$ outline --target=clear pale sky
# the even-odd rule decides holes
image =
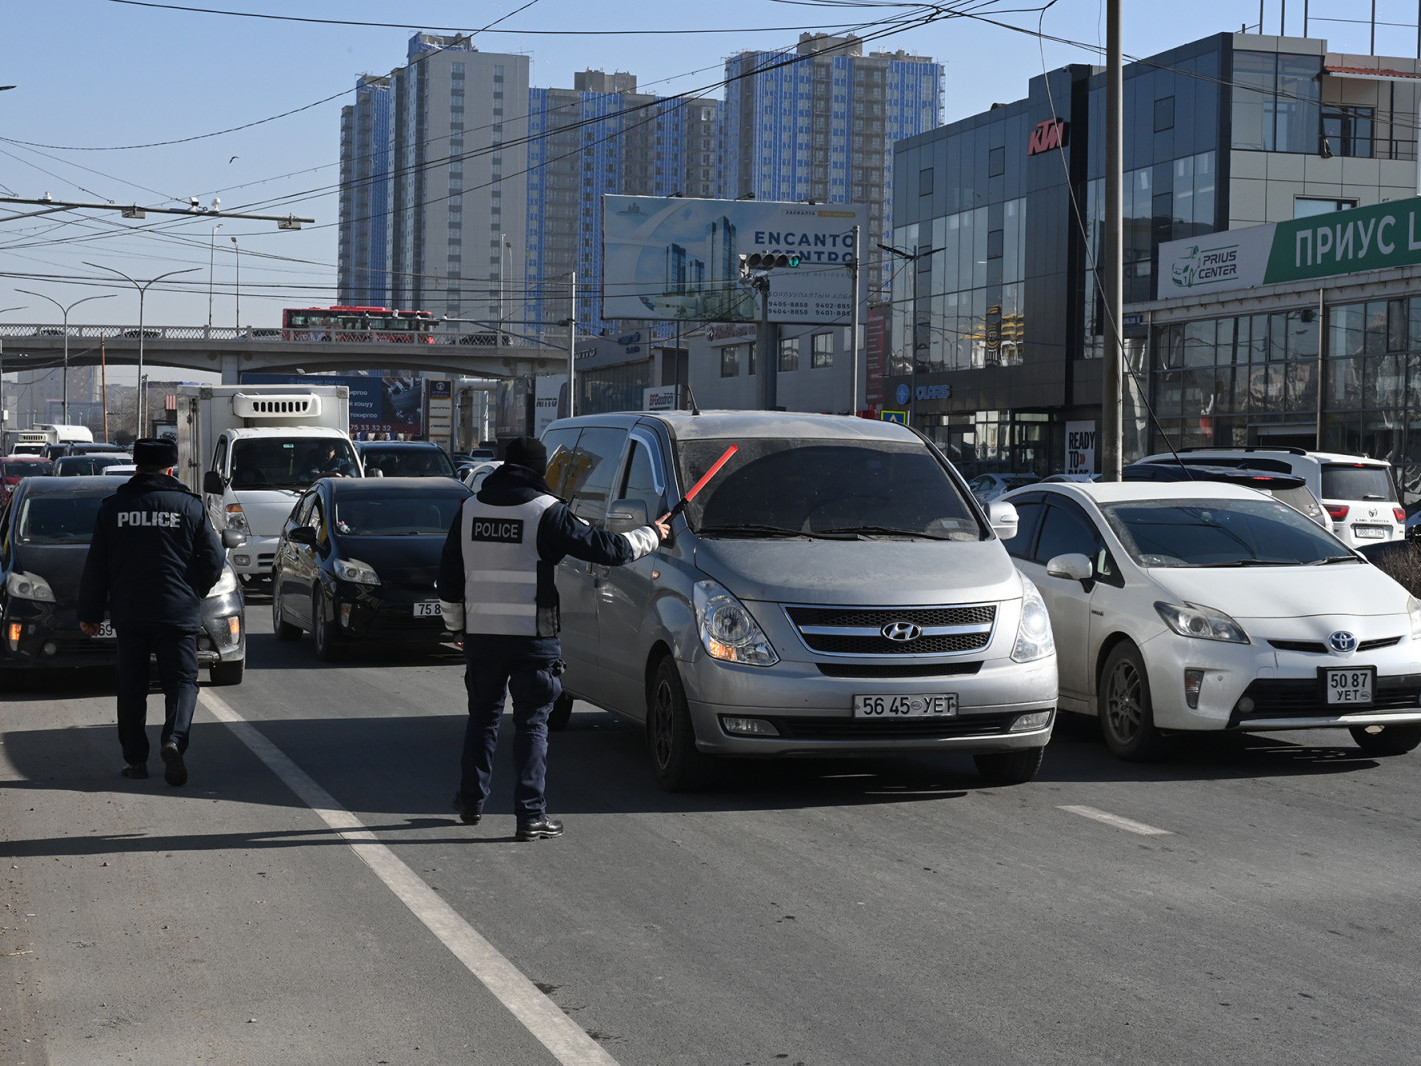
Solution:
[[[574,72],[588,68],[633,72],[641,90],[665,94],[700,90],[717,97],[725,57],[745,49],[793,48],[801,30],[837,32],[892,20],[919,23],[924,7],[894,4],[788,3],[736,0],[704,5],[630,0],[608,3],[537,0],[486,5],[428,0],[376,3],[364,0],[201,0],[187,8],[106,0],[3,1],[0,11],[0,84],[16,87],[0,93],[0,195],[174,207],[221,198],[221,210],[315,217],[317,223],[289,232],[265,222],[220,219],[156,216],[127,221],[114,212],[69,212],[19,219],[35,207],[0,203],[0,308],[28,305],[3,315],[5,322],[59,322],[57,309],[14,288],[43,292],[66,304],[104,291],[116,296],[77,307],[70,323],[136,324],[139,298],[131,285],[83,263],[109,264],[141,281],[175,270],[197,269],[149,290],[144,314],[148,324],[205,325],[226,326],[236,324],[234,235],[240,248],[240,309],[242,324],[277,326],[281,308],[334,302],[340,106],[351,101],[356,77],[402,65],[411,33],[489,30],[474,36],[480,50],[530,54],[533,85],[570,88]],[[956,8],[977,14],[913,25],[865,47],[929,56],[946,64],[946,122],[1025,96],[1029,77],[1070,62],[1103,63],[1104,0],[1057,0],[1041,13],[1021,0],[973,0]],[[1125,0],[1124,47],[1127,56],[1145,56],[1202,36],[1259,24],[1258,0]],[[1369,27],[1333,21],[1367,14],[1358,0],[1310,0],[1310,36],[1327,38],[1333,50],[1367,52]],[[1407,24],[1378,30],[1378,53],[1415,55],[1415,0],[1378,0],[1378,20]],[[1303,1],[1286,4],[1289,34],[1302,35]],[[1280,32],[1281,0],[1267,0],[1265,32]],[[400,25],[324,25],[248,14]],[[1045,34],[1075,43],[1037,40],[1038,21]]]

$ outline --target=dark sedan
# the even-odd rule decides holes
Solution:
[[[402,477],[442,477],[457,478],[456,469],[449,455],[433,441],[360,441],[355,444],[367,476]]]
[[[76,613],[79,584],[99,506],[123,482],[102,476],[49,477],[29,477],[20,482],[0,514],[0,679],[8,682],[23,679],[25,670],[113,665],[117,659],[112,627],[105,622],[100,636],[91,638],[81,633]],[[234,571],[228,566],[202,604],[202,628],[198,641],[198,665],[208,667],[213,684],[239,684],[245,665],[245,629],[243,607]]]
[[[372,645],[435,650],[449,641],[441,619],[436,581],[444,540],[459,507],[471,490],[453,479],[418,477],[324,479],[311,486],[298,500],[281,533],[272,574],[273,628],[278,640],[297,640],[304,631],[312,632],[317,658],[328,661],[338,657],[343,647],[359,642]]]

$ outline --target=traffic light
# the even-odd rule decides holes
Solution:
[[[769,253],[755,253],[743,257],[746,268],[751,270],[793,267],[799,267],[802,258],[797,254]]]

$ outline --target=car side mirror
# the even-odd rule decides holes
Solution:
[[[205,494],[220,495],[225,491],[225,481],[217,470],[208,470],[203,477],[202,487]]]
[[[300,526],[292,529],[286,534],[289,542],[312,546],[317,545],[317,532],[313,527],[305,526]]]
[[[247,541],[247,537],[244,531],[230,528],[222,530],[221,537],[221,541],[224,548],[229,549],[238,548],[244,546]]]
[[[1019,517],[1015,507],[1012,503],[1002,500],[991,500],[986,507],[990,526],[1001,540],[1010,540],[1016,536],[1019,528]]]
[[[378,467],[365,467],[365,477],[383,477],[384,473],[382,469]]]
[[[606,530],[615,533],[625,533],[650,524],[649,510],[643,500],[623,499],[615,501],[609,506],[606,517]]]
[[[1089,581],[1095,576],[1093,564],[1088,556],[1080,553],[1067,553],[1050,558],[1046,565],[1047,576],[1079,581]]]

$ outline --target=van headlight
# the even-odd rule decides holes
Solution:
[[[1045,604],[1036,586],[1029,578],[1022,574],[1020,578],[1023,592],[1021,612],[1016,639],[1011,658],[1019,663],[1033,661],[1054,653],[1054,639],[1049,617]]]
[[[1176,604],[1161,601],[1155,603],[1155,609],[1167,626],[1176,634],[1193,638],[1245,644],[1251,643],[1248,636],[1239,624],[1227,614],[1207,606],[1192,603]]]
[[[337,578],[354,584],[379,585],[381,580],[373,567],[361,561],[352,559],[347,560],[337,559],[332,566]]]
[[[215,585],[206,593],[206,598],[216,598],[236,592],[238,588],[238,581],[235,570],[230,566],[224,566],[221,574]]]
[[[6,591],[12,598],[41,602],[56,602],[56,598],[48,582],[41,576],[26,571],[16,571],[9,574],[6,579]]]
[[[693,589],[693,601],[701,640],[708,654],[718,660],[768,667],[779,661],[776,653],[757,622],[748,610],[722,585],[712,580],[696,582]]]

